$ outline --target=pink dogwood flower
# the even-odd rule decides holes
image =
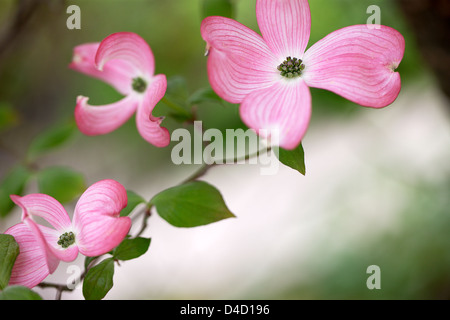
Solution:
[[[134,33],[126,32],[111,34],[100,43],[90,43],[77,46],[74,50],[73,60],[69,66],[72,69],[104,81],[114,87],[117,91],[125,96],[122,100],[111,104],[100,106],[93,106],[88,104],[88,97],[78,96],[75,112],[75,119],[80,131],[88,136],[103,135],[111,132],[122,126],[136,111],[136,122],[139,133],[145,140],[157,147],[166,147],[170,142],[170,135],[167,129],[160,126],[163,118],[153,116],[152,112],[157,103],[164,97],[167,87],[166,76],[162,74],[154,75],[155,67],[154,57],[150,47],[141,37]]]
[[[207,65],[210,84],[218,95],[229,102],[240,104],[240,115],[246,125],[262,135],[266,132],[277,130],[280,140],[279,145],[286,149],[293,149],[301,142],[307,130],[311,115],[311,96],[309,87],[325,89],[333,92],[349,100],[366,107],[381,108],[391,104],[398,96],[401,86],[400,75],[395,71],[403,57],[405,46],[404,38],[399,32],[389,27],[377,25],[357,25],[344,28],[333,32],[306,50],[310,38],[311,18],[308,0],[256,0],[256,14],[261,35],[232,19],[214,16],[205,18],[201,26],[202,37],[207,43],[208,61]]]
[[[72,222],[63,206],[56,199],[44,194],[32,194],[21,197],[12,194],[11,199],[22,208],[22,222],[11,227],[5,233],[13,236],[18,244],[20,252],[13,267],[9,285],[21,285],[32,288],[44,280],[47,276],[55,271],[60,261],[69,262],[75,260],[79,253],[91,257],[97,256],[107,253],[121,243],[127,234],[131,226],[131,219],[127,217],[119,217],[120,211],[127,206],[127,194],[125,188],[115,180],[102,180],[92,185],[85,191],[76,204]],[[48,223],[52,228],[41,223]]]

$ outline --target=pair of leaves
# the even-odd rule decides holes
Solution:
[[[43,300],[38,294],[27,288],[22,286],[8,286],[12,270],[17,257],[19,254],[19,247],[13,236],[6,234],[0,234],[0,300]]]
[[[51,196],[63,204],[71,201],[82,193],[86,188],[84,177],[79,173],[71,169],[62,167],[51,167],[40,171],[36,174],[40,192]],[[28,149],[27,158],[28,162],[33,162],[39,157],[65,144],[78,132],[77,127],[74,121],[69,121],[44,131],[33,140]]]
[[[80,195],[86,188],[83,176],[69,168],[53,167],[36,172],[32,169],[33,165],[18,165],[12,169],[3,179],[0,183],[0,217],[6,216],[15,205],[10,199],[10,195],[22,195],[27,184],[32,177],[36,177],[38,182],[39,192],[47,194],[55,198],[60,202],[64,203],[72,201],[76,197]],[[75,123],[71,121],[54,127],[39,134],[31,143],[28,149],[26,157],[26,163],[31,164],[39,157],[50,151],[55,149],[61,146],[72,138],[77,132]]]
[[[199,181],[194,181],[168,189],[156,195],[150,202],[149,206],[155,206],[159,215],[168,222],[177,227],[194,227],[204,225],[235,216],[227,208],[221,195],[217,189],[205,182]],[[110,253],[112,257],[105,259],[90,269],[87,273],[83,283],[83,294],[86,300],[99,300],[104,298],[114,285],[113,281],[115,261],[124,261],[138,258],[147,251],[152,239],[139,237],[132,239],[124,239],[121,244]],[[128,204],[126,208],[122,210],[121,216],[129,215],[138,205],[146,202],[143,198],[132,191],[127,191],[128,199]],[[97,258],[86,258],[85,263],[86,269]]]
[[[163,102],[173,110],[169,115],[177,121],[182,123],[193,119],[192,112],[187,110],[195,105],[207,102],[218,103],[222,104],[223,100],[210,88],[203,88],[196,91],[190,96],[186,81],[183,77],[177,76],[169,79],[167,85],[167,90]]]
[[[27,162],[33,162],[39,157],[63,145],[76,135],[78,131],[76,125],[74,121],[70,121],[64,123],[60,125],[55,126],[39,134],[31,143],[28,149],[27,154]]]
[[[53,197],[61,203],[66,203],[71,201],[80,195],[86,188],[85,180],[83,175],[69,168],[61,167],[50,167],[34,173],[27,167],[20,165],[13,168],[4,178],[0,184],[0,217],[4,217],[13,209],[14,205],[9,195],[22,195],[27,184],[32,178],[36,178],[38,184],[39,192]]]
[[[86,300],[99,300],[103,299],[113,286],[114,266],[114,261],[125,261],[135,259],[141,256],[147,252],[151,242],[151,239],[147,238],[138,237],[133,239],[124,239],[121,244],[111,252],[112,257],[105,259],[93,267],[89,269],[83,282],[83,294]],[[85,267],[87,268],[92,261],[97,258],[86,258]]]

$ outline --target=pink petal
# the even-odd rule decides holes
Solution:
[[[92,106],[87,103],[89,98],[81,96],[77,97],[77,104],[75,110],[75,117],[79,130],[86,135],[92,136],[106,134],[111,132],[117,129],[125,123],[135,112],[140,98],[137,94],[132,94],[119,101],[108,105],[98,106]]]
[[[240,103],[250,93],[255,90],[270,86],[275,82],[279,75],[277,67],[280,64],[261,37],[257,33],[234,20],[222,17],[208,17],[202,21],[201,32],[203,38],[207,43],[208,55],[208,74],[210,83],[215,92],[224,99],[232,103]]]
[[[22,208],[23,212],[22,217],[22,221],[29,216],[32,220],[36,217],[40,217],[44,219],[54,227],[57,231],[63,231],[71,228],[71,221],[65,209],[56,199],[44,194],[31,194],[23,197],[12,195],[10,196],[13,202]]]
[[[143,76],[147,79],[152,77],[154,73],[154,56],[147,42],[138,35],[130,32],[121,32],[110,35],[101,42],[96,55],[95,62],[100,71],[102,70],[109,61],[117,59],[128,62],[133,68],[136,76]]]
[[[280,60],[280,64],[286,57],[290,56],[298,58],[302,58],[308,43],[310,35],[311,23],[311,18],[309,5],[307,0],[257,0],[256,7],[256,13],[259,27],[263,37],[270,48],[277,56]]]
[[[127,206],[127,194],[125,188],[120,184],[113,180],[103,180],[90,186],[80,198],[76,206],[73,219],[73,224],[76,231],[76,241],[81,253],[87,256],[97,256],[108,252],[120,244],[127,234],[131,226],[131,219],[128,217],[119,217],[120,211]]]
[[[165,75],[156,75],[153,79],[145,93],[141,104],[138,108],[136,118],[137,128],[141,136],[148,142],[157,147],[165,147],[169,145],[170,141],[170,136],[169,131],[165,128],[160,126],[163,119],[152,116],[152,112],[157,103],[162,99],[165,94],[167,86],[167,81]]]
[[[365,25],[357,25],[338,30],[330,34],[311,47],[304,55],[305,68],[303,78],[309,86],[329,90],[363,106],[378,108],[387,106],[397,98],[401,88],[400,75],[394,71],[402,60],[405,48],[404,39],[400,33],[393,29],[385,26],[379,26],[381,29],[370,29]]]
[[[13,226],[6,231],[5,234],[9,234],[13,236],[18,244],[20,252],[13,267],[10,280],[8,285],[21,285],[32,288],[42,282],[50,273],[49,267],[47,262],[45,250],[39,241],[37,241],[35,235],[27,225],[23,223],[20,223]]]
[[[46,264],[48,268],[50,274],[54,272],[58,265],[60,260],[57,256],[53,254],[53,250],[51,249],[49,244],[44,236],[41,228],[45,228],[43,226],[36,223],[28,216],[23,219],[23,222],[34,235],[34,240],[41,248],[46,260]]]
[[[311,116],[311,97],[309,89],[301,78],[296,79],[280,80],[271,87],[256,91],[250,94],[241,105],[240,110],[241,117],[245,124],[263,136],[266,135],[260,130],[265,130],[267,134],[271,134],[269,130],[278,134],[280,140],[279,145],[286,149],[293,149],[298,146],[306,132]]]
[[[38,224],[39,229],[47,244],[47,247],[55,257],[62,261],[69,262],[73,261],[77,258],[79,250],[76,244],[72,245],[67,248],[64,248],[58,244],[59,238],[63,233],[68,232],[73,232],[71,228],[63,232],[58,231]]]
[[[69,66],[71,69],[101,80],[111,85],[119,92],[124,95],[127,95],[132,92],[132,80],[136,73],[131,65],[125,61],[121,60],[115,60],[111,61],[104,67],[102,71],[98,70],[95,64],[95,57],[100,44],[101,43],[90,43],[81,45],[74,48],[73,60]]]
[[[22,197],[11,195],[12,200],[23,209],[22,221],[33,231],[37,240],[41,243],[41,247],[46,250],[48,257],[48,264],[55,267],[58,265],[50,261],[57,259],[65,261],[73,261],[78,254],[78,249],[74,246],[64,249],[57,244],[60,235],[64,233],[72,231],[72,225],[69,217],[63,206],[56,199],[44,194],[32,194]],[[40,217],[53,226],[56,229],[52,229],[40,224],[36,223],[36,217]],[[51,267],[50,273],[54,272]]]

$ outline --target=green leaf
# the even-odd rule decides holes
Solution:
[[[233,18],[234,14],[234,11],[233,4],[232,0],[203,0],[202,17],[205,18],[209,16],[221,16],[231,18]]]
[[[142,197],[134,192],[130,190],[127,190],[127,194],[128,202],[126,207],[122,210],[121,209],[120,215],[121,217],[126,216],[127,216],[139,205],[143,203],[146,203],[146,200]]]
[[[16,258],[19,254],[19,247],[13,236],[6,234],[0,234],[0,291],[7,287]]]
[[[4,103],[0,103],[0,130],[8,129],[18,123],[19,119],[19,115],[18,115],[17,111],[8,104]]]
[[[35,292],[26,287],[22,286],[10,286],[6,288],[1,292],[0,293],[0,300],[42,300],[41,296]]]
[[[285,165],[299,172],[303,175],[307,174],[306,173],[305,157],[304,150],[302,144],[301,144],[295,149],[291,150],[287,150],[280,148],[279,147],[279,152],[278,157],[280,161],[281,162]]]
[[[104,260],[100,263],[90,269],[87,273],[83,283],[83,295],[86,300],[99,300],[103,299],[113,286],[114,264],[114,258],[109,258]]]
[[[167,115],[176,121],[180,123],[184,123],[193,119],[193,116],[190,114],[182,112],[171,112]]]
[[[57,167],[50,167],[39,172],[37,176],[39,192],[46,194],[53,197],[61,203],[66,203],[73,200],[84,192],[86,188],[85,181],[83,175],[69,168]]]
[[[203,88],[198,90],[193,94],[189,97],[188,101],[189,105],[194,105],[199,104],[204,102],[208,102],[223,103],[223,100],[216,94],[212,88]]]
[[[45,153],[50,151],[62,145],[68,141],[77,132],[77,128],[75,123],[72,121],[49,129],[43,132],[36,137],[32,142],[29,147],[27,157],[28,161],[34,161],[38,157]]]
[[[167,80],[167,85],[166,96],[170,96],[171,98],[180,102],[185,102],[187,99],[189,95],[188,89],[187,87],[187,83],[184,77],[179,76],[175,76],[170,78]]]
[[[179,76],[168,78],[167,85],[166,95],[162,98],[161,102],[171,109],[171,111],[168,115],[177,121],[182,123],[192,118],[191,112],[187,110],[187,101],[189,94],[186,81],[183,77]]]
[[[216,188],[205,182],[201,181],[196,181],[174,187],[166,190],[158,194],[150,201],[156,208],[159,215],[169,223],[177,227],[195,227],[205,225],[225,219],[235,217],[227,207],[220,193]]]
[[[98,258],[99,258],[99,256],[91,257],[87,257],[86,255],[85,259],[84,266],[86,270],[87,270],[91,262]]]
[[[127,239],[123,240],[121,244],[114,250],[113,255],[114,259],[121,260],[126,261],[124,260],[129,260],[137,258],[146,253],[149,247],[151,240],[150,238],[145,238],[139,237],[132,239]]]
[[[0,217],[5,217],[11,210],[14,206],[14,204],[10,198],[10,195],[21,195],[25,187],[28,180],[32,174],[29,169],[23,166],[17,166],[10,171],[4,178],[0,185]]]

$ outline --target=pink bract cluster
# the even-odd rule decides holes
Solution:
[[[234,20],[222,17],[207,17],[201,25],[201,34],[207,43],[208,61],[208,74],[211,85],[217,94],[228,102],[240,104],[240,115],[245,124],[257,132],[272,130],[279,132],[280,146],[286,149],[293,149],[301,142],[307,130],[311,115],[311,96],[309,87],[325,89],[340,95],[349,100],[366,107],[380,108],[391,104],[398,96],[401,86],[400,76],[395,70],[403,58],[405,43],[401,34],[390,27],[375,25],[357,25],[344,28],[333,32],[306,50],[310,38],[311,18],[308,0],[256,0],[256,16],[262,36]],[[297,68],[291,64],[294,58],[299,62]]]
[[[72,62],[69,66],[74,70],[102,80],[114,87],[117,91],[125,96],[122,100],[108,105],[100,106],[92,106],[88,104],[88,97],[78,96],[75,112],[75,120],[81,132],[90,136],[107,134],[122,126],[135,112],[137,129],[142,137],[148,142],[157,147],[166,147],[170,142],[170,135],[167,129],[160,126],[163,118],[153,116],[152,112],[157,103],[164,97],[167,86],[166,75],[154,75],[155,67],[154,57],[150,47],[141,37],[136,34],[128,32],[121,32],[110,35],[100,43],[91,43],[80,45],[75,48]]]
[[[55,271],[60,261],[69,262],[75,260],[79,253],[91,257],[99,256],[108,252],[120,244],[127,234],[131,225],[131,219],[127,217],[119,217],[120,211],[127,206],[127,194],[125,188],[115,180],[102,180],[89,187],[80,198],[76,205],[72,222],[63,206],[56,199],[44,194],[32,194],[21,197],[12,195],[11,199],[22,208],[22,222],[11,227],[5,233],[13,236],[18,244],[20,251],[13,268],[9,284],[26,286],[32,288],[44,280],[47,276]],[[54,228],[37,223],[36,218],[42,219]]]

